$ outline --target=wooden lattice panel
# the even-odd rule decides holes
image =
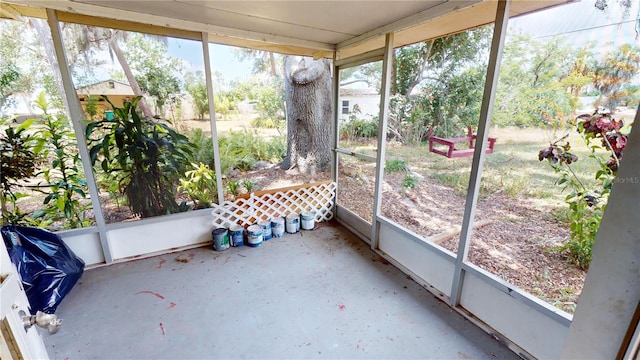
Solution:
[[[228,226],[233,223],[245,226],[253,224],[260,220],[266,220],[278,216],[285,217],[290,214],[295,213],[299,214],[305,211],[315,211],[315,222],[331,220],[334,215],[332,211],[336,196],[336,183],[328,181],[319,183],[309,184],[300,187],[272,190],[252,193],[247,196],[238,198],[234,201],[226,201],[221,205],[214,205],[212,212],[214,226]]]

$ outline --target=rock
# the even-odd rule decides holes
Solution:
[[[234,168],[227,170],[227,177],[232,178],[239,176],[241,173],[240,171]]]
[[[271,163],[267,161],[261,160],[262,161],[257,161],[253,166],[253,170],[259,170],[268,168],[272,166],[272,164]]]
[[[299,169],[297,167],[290,169],[285,171],[285,172],[287,175],[291,175],[296,176],[294,175],[299,175],[300,173]]]
[[[342,168],[342,172],[345,176],[352,177],[356,177],[357,173],[357,169],[355,167],[347,166],[346,165]]]
[[[425,177],[418,173],[411,171],[410,173],[410,177],[411,176],[418,180],[419,182],[423,182],[425,179]]]

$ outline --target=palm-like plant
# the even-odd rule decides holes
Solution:
[[[89,144],[91,161],[95,165],[98,161],[103,171],[115,175],[132,211],[143,218],[177,212],[181,209],[175,199],[175,185],[191,155],[193,146],[184,135],[180,134],[164,123],[141,117],[135,108],[142,97],[136,97],[132,102],[125,102],[122,108],[116,106],[104,95],[103,98],[113,107],[114,119],[105,119],[87,124],[86,137]]]
[[[624,85],[630,82],[640,69],[640,47],[629,44],[624,44],[610,53],[604,58],[603,63],[596,68],[594,81],[595,85],[602,93],[596,104],[614,109],[625,95],[622,90]]]

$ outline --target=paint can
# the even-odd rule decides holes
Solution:
[[[262,245],[263,241],[262,228],[258,225],[252,225],[247,228],[247,245],[251,247],[258,247]]]
[[[271,227],[272,235],[274,238],[278,238],[282,237],[285,231],[285,222],[284,218],[280,217],[274,217],[271,221]]]
[[[301,219],[300,226],[302,230],[313,230],[315,227],[315,212],[314,212],[306,211],[308,212],[303,212],[301,215]]]
[[[217,228],[212,231],[212,236],[214,248],[215,251],[221,251],[225,250],[229,248],[229,239],[228,232],[226,228]]]
[[[292,213],[286,217],[285,224],[285,229],[287,233],[293,234],[299,232],[300,228],[300,218],[298,214],[296,213]]]
[[[234,247],[243,246],[244,242],[244,230],[241,225],[236,224],[232,224],[229,228],[229,233],[231,244]]]
[[[271,239],[272,235],[271,221],[267,220],[263,220],[258,222],[258,224],[262,229],[263,242]]]

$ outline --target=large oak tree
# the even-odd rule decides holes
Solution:
[[[287,155],[281,166],[285,169],[297,168],[301,173],[313,174],[327,170],[330,162],[332,100],[331,93],[331,61],[326,59],[314,60],[308,57],[288,56],[285,59],[285,96],[287,119]]]

